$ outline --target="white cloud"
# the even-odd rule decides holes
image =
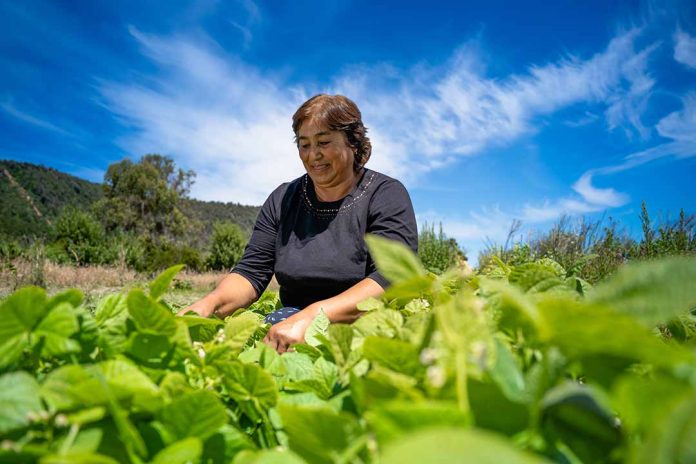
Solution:
[[[12,98],[7,98],[0,103],[0,107],[9,115],[25,123],[62,135],[72,136],[69,132],[51,122],[22,110],[18,109],[13,103]]]
[[[685,32],[678,30],[675,34],[674,38],[675,42],[674,53],[674,59],[678,62],[683,64],[691,68],[696,69],[696,39]]]
[[[536,130],[537,119],[577,103],[602,103],[619,109],[612,112],[610,125],[626,123],[641,131],[639,114],[652,86],[645,64],[653,48],[649,47],[635,52],[634,42],[641,32],[633,29],[614,38],[604,51],[584,60],[572,56],[551,64],[531,66],[526,73],[501,78],[487,77],[483,59],[471,44],[456,51],[448,62],[438,68],[422,64],[403,71],[387,65],[352,67],[332,77],[331,84],[326,89],[292,88],[269,72],[264,72],[224,53],[214,41],[177,36],[165,37],[145,33],[131,26],[129,31],[147,57],[159,68],[155,74],[143,76],[138,82],[104,82],[99,86],[104,105],[133,130],[119,144],[135,157],[153,151],[172,156],[179,164],[199,173],[191,194],[197,198],[260,204],[277,185],[303,173],[292,140],[290,118],[299,104],[317,91],[345,93],[358,102],[375,148],[370,166],[410,183],[418,179],[420,174],[452,164],[458,157],[477,154],[490,145],[507,143]]]
[[[592,173],[585,173],[580,178],[572,187],[583,199],[586,202],[591,205],[596,205],[604,208],[609,207],[618,207],[628,203],[628,198],[626,194],[620,193],[611,188],[598,188],[592,185]]]

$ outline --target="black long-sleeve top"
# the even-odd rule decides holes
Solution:
[[[402,242],[416,252],[418,243],[417,225],[411,200],[404,186],[399,181],[378,172],[364,168],[359,181],[351,193],[339,201],[323,202],[318,200],[310,177],[305,175],[291,182],[280,185],[266,200],[257,218],[251,238],[240,261],[231,271],[247,278],[259,295],[265,290],[274,273],[280,286],[280,297],[282,305],[303,308],[317,301],[336,296],[368,276],[385,288],[390,284],[376,269],[363,239],[367,232]]]

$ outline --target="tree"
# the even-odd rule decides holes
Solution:
[[[210,254],[207,261],[207,266],[211,269],[218,270],[229,269],[238,262],[242,255],[247,242],[247,238],[241,228],[236,224],[229,222],[216,222],[213,227],[213,235],[211,245]]]
[[[136,163],[126,159],[109,166],[105,175],[103,187],[105,197],[95,207],[108,230],[120,230],[148,236],[157,242],[162,237],[177,237],[184,234],[189,222],[181,210],[181,202],[188,194],[195,177],[195,172],[177,169],[174,162],[171,158],[157,154],[149,154],[144,156]]]

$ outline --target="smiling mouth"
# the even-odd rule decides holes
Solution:
[[[322,171],[328,168],[330,166],[327,164],[321,164],[319,165],[315,165],[311,166],[311,170],[316,171]]]

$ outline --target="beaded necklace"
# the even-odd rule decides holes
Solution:
[[[318,217],[334,216],[345,212],[354,206],[362,198],[363,198],[368,188],[375,177],[375,173],[373,170],[364,185],[357,187],[362,191],[351,200],[353,201],[341,205],[339,208],[319,208],[313,205],[311,200],[307,192],[308,178],[308,174],[304,174],[302,182],[302,193],[304,204],[310,213]]]

